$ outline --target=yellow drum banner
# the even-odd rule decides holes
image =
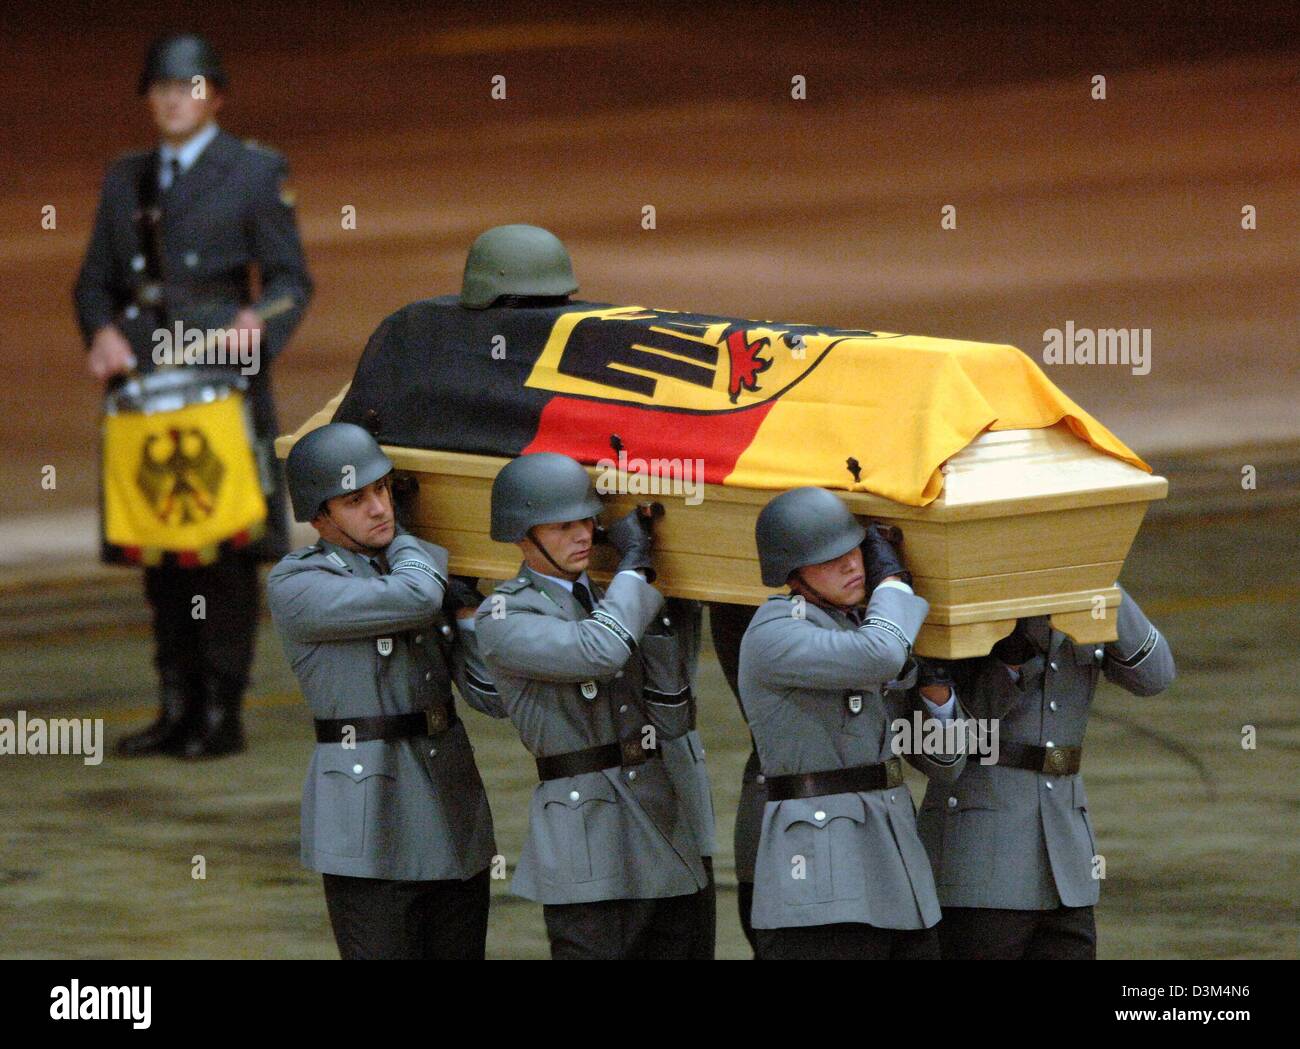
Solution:
[[[168,558],[182,565],[208,564],[216,559],[223,545],[242,546],[258,538],[264,530],[267,508],[245,422],[243,395],[233,390],[221,399],[154,414],[123,412],[103,419],[103,537],[122,561],[157,564]]]

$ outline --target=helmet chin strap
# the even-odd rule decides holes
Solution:
[[[342,527],[337,520],[333,518],[327,506],[324,510],[326,516],[338,531],[346,537],[358,547],[373,554],[382,551],[383,547],[375,547],[357,540],[352,534]]]
[[[845,613],[858,606],[854,605],[841,605],[833,602],[808,582],[802,574],[802,569],[796,569],[792,574],[793,579],[797,582],[800,592],[807,591],[818,606],[833,608]]]
[[[528,539],[540,550],[546,559],[556,570],[562,577],[572,573],[559,565],[541,541],[536,536],[534,533],[535,526],[529,528],[525,534]]]

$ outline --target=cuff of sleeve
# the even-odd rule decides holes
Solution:
[[[913,589],[907,584],[899,580],[891,580],[887,579],[878,584],[875,589],[889,588],[898,589],[908,594],[914,594]]]

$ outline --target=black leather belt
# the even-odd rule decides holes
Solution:
[[[997,764],[1008,767],[1024,769],[1041,773],[1064,776],[1078,773],[1081,767],[1081,746],[1058,747],[1054,746],[1047,747],[1010,742],[1000,742]]]
[[[436,708],[423,711],[400,715],[327,719],[316,719],[314,723],[316,740],[321,743],[359,742],[439,735],[460,721],[455,711],[448,708]]]
[[[884,789],[902,784],[902,763],[900,758],[892,758],[883,763],[810,773],[765,777],[769,800],[778,801]]]
[[[536,762],[539,779],[544,782],[611,768],[637,766],[660,754],[658,748],[643,748],[639,739],[617,743],[613,743],[547,757],[537,757]]]
[[[162,281],[152,280],[137,284],[133,290],[133,301],[142,308],[156,308],[162,305],[169,288],[184,293],[190,300],[190,309],[233,305],[240,295],[240,285],[206,282],[180,283],[166,283]],[[199,302],[193,302],[193,298],[200,298]]]

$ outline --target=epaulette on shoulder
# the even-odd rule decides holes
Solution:
[[[289,559],[300,560],[321,552],[321,547],[317,544],[314,544],[295,550],[285,556]]]
[[[253,150],[273,156],[280,156],[280,152],[252,138],[247,138],[243,140],[243,144],[246,149]]]
[[[519,576],[508,580],[503,581],[494,588],[494,592],[506,594],[515,594],[531,586],[531,581],[525,576]]]
[[[770,601],[789,601],[793,600],[793,594],[772,594],[765,600]]]

